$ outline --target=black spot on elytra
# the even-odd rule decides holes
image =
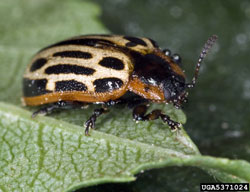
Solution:
[[[55,89],[57,90],[54,90],[58,92],[63,91],[85,91],[87,90],[87,86],[84,84],[74,80],[67,80],[63,81],[60,81],[56,82],[56,87]]]
[[[112,57],[106,57],[102,59],[99,63],[100,65],[105,67],[110,68],[117,70],[121,70],[124,69],[124,65],[122,61],[119,59]]]
[[[41,95],[51,92],[52,91],[46,90],[47,79],[41,79],[33,80],[25,78],[23,80],[23,93],[25,97],[29,97]]]
[[[102,79],[98,79],[94,81],[95,91],[98,92],[110,92],[116,89],[118,89],[123,86],[123,81],[117,78],[104,78]]]
[[[30,68],[30,71],[33,72],[41,68],[46,64],[47,60],[48,59],[42,58],[38,58],[40,59],[35,60],[32,64]]]
[[[91,53],[79,51],[60,51],[62,52],[57,52],[53,54],[53,56],[66,57],[75,58],[79,58],[88,59],[92,58],[92,57]]]
[[[114,45],[114,43],[110,41],[102,39],[88,38],[82,38],[82,40],[79,36],[79,39],[72,39],[63,41],[56,43],[44,48],[45,49],[40,50],[40,52],[45,50],[49,48],[60,46],[67,45],[78,45],[89,46],[93,47],[98,44],[113,45]]]
[[[134,37],[126,36],[124,36],[124,39],[131,41],[125,44],[127,45],[125,46],[129,47],[133,47],[138,45],[147,46],[147,45],[142,39]]]
[[[75,74],[88,75],[92,75],[95,71],[94,69],[80,66],[76,65],[64,64],[57,64],[59,65],[55,65],[47,68],[45,71],[46,74],[62,74],[60,73],[67,74],[71,73]]]
[[[156,49],[157,48],[159,47],[156,41],[153,40],[149,38],[148,39]]]

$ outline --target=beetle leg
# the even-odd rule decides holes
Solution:
[[[147,110],[147,106],[145,105],[139,105],[135,107],[133,111],[133,119],[137,121],[145,121],[147,120],[145,114]]]
[[[161,118],[164,123],[168,123],[169,127],[170,125],[171,130],[175,130],[179,128],[181,125],[181,124],[172,120],[171,119],[169,116],[161,112],[163,111],[159,110],[154,110],[150,113],[147,115],[145,115],[147,110],[147,106],[145,105],[139,105],[135,107],[133,111],[133,116],[134,120],[139,121],[143,121],[154,120],[160,118]]]
[[[89,130],[90,128],[94,129],[95,128],[95,124],[97,117],[98,117],[104,113],[108,112],[107,111],[107,108],[101,107],[103,108],[95,109],[94,111],[90,118],[85,122],[85,127],[86,127],[85,131],[85,135],[89,135]]]
[[[39,109],[32,114],[32,118],[36,117],[39,114],[45,115],[49,114],[58,109],[70,109],[78,107],[81,107],[85,105],[85,103],[76,102],[62,101],[58,101],[58,102],[50,104],[50,105],[43,107]]]

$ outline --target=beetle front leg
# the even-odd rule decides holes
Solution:
[[[136,106],[133,111],[133,116],[134,120],[139,121],[143,121],[154,120],[160,118],[161,118],[164,123],[168,123],[168,124],[172,131],[173,130],[180,129],[178,128],[182,125],[181,124],[175,121],[171,120],[171,118],[167,115],[161,112],[163,111],[159,110],[154,110],[150,113],[147,115],[145,115],[147,110],[147,106],[145,105],[138,105],[140,106]]]
[[[103,108],[95,109],[94,111],[90,118],[85,122],[85,127],[86,127],[85,131],[85,135],[89,135],[89,130],[90,128],[94,129],[95,127],[95,123],[97,118],[104,113],[108,112],[107,108],[101,107]]]

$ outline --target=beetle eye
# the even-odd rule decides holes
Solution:
[[[164,96],[165,100],[169,100],[171,97],[171,92],[168,88],[164,88]]]
[[[181,59],[180,55],[177,54],[173,54],[172,58],[174,61],[175,62],[178,64],[182,63],[181,62]]]
[[[170,56],[171,55],[171,51],[168,49],[164,49],[163,52],[166,56]]]

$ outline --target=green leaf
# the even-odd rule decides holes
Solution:
[[[22,0],[18,1],[11,0],[0,2],[0,18],[8,18],[8,22],[0,19],[0,34],[1,38],[0,51],[0,78],[0,131],[0,190],[5,191],[23,190],[28,191],[65,191],[107,182],[126,182],[135,180],[135,174],[147,169],[157,168],[169,166],[192,166],[201,168],[222,181],[233,182],[250,182],[250,164],[240,160],[234,161],[226,159],[201,156],[197,148],[183,129],[177,132],[171,132],[169,128],[159,120],[148,122],[134,123],[129,110],[120,106],[110,108],[110,112],[99,118],[96,126],[98,130],[90,132],[91,136],[87,138],[84,134],[83,122],[88,118],[96,106],[91,106],[85,110],[80,109],[68,111],[63,111],[59,114],[53,114],[49,117],[43,117],[31,118],[31,111],[35,108],[21,107],[22,90],[21,89],[22,75],[31,56],[42,47],[68,37],[81,34],[94,33],[104,33],[108,31],[95,19],[99,13],[98,6],[84,1],[54,1]],[[183,112],[174,108],[170,105],[152,105],[150,109],[161,108],[175,120],[185,123],[186,118]]]
[[[84,135],[82,126],[77,126],[47,117],[40,117],[36,119],[31,119],[31,113],[9,104],[0,103],[0,130],[1,146],[0,157],[1,155],[0,166],[1,171],[0,180],[0,188],[4,191],[11,191],[22,188],[26,191],[36,190],[43,191],[47,189],[51,191],[62,191],[68,189],[72,190],[91,185],[106,182],[127,182],[136,179],[133,175],[146,169],[157,168],[168,166],[194,166],[209,170],[212,174],[223,177],[225,181],[250,182],[250,165],[246,161],[238,160],[233,161],[227,159],[202,156],[197,154],[189,155],[174,149],[166,148],[118,137],[108,134],[96,131],[92,131],[90,137]],[[182,145],[184,140],[188,143],[193,144],[180,136],[176,136],[182,132],[170,138],[180,139],[177,145]],[[192,148],[192,145],[186,148]]]

